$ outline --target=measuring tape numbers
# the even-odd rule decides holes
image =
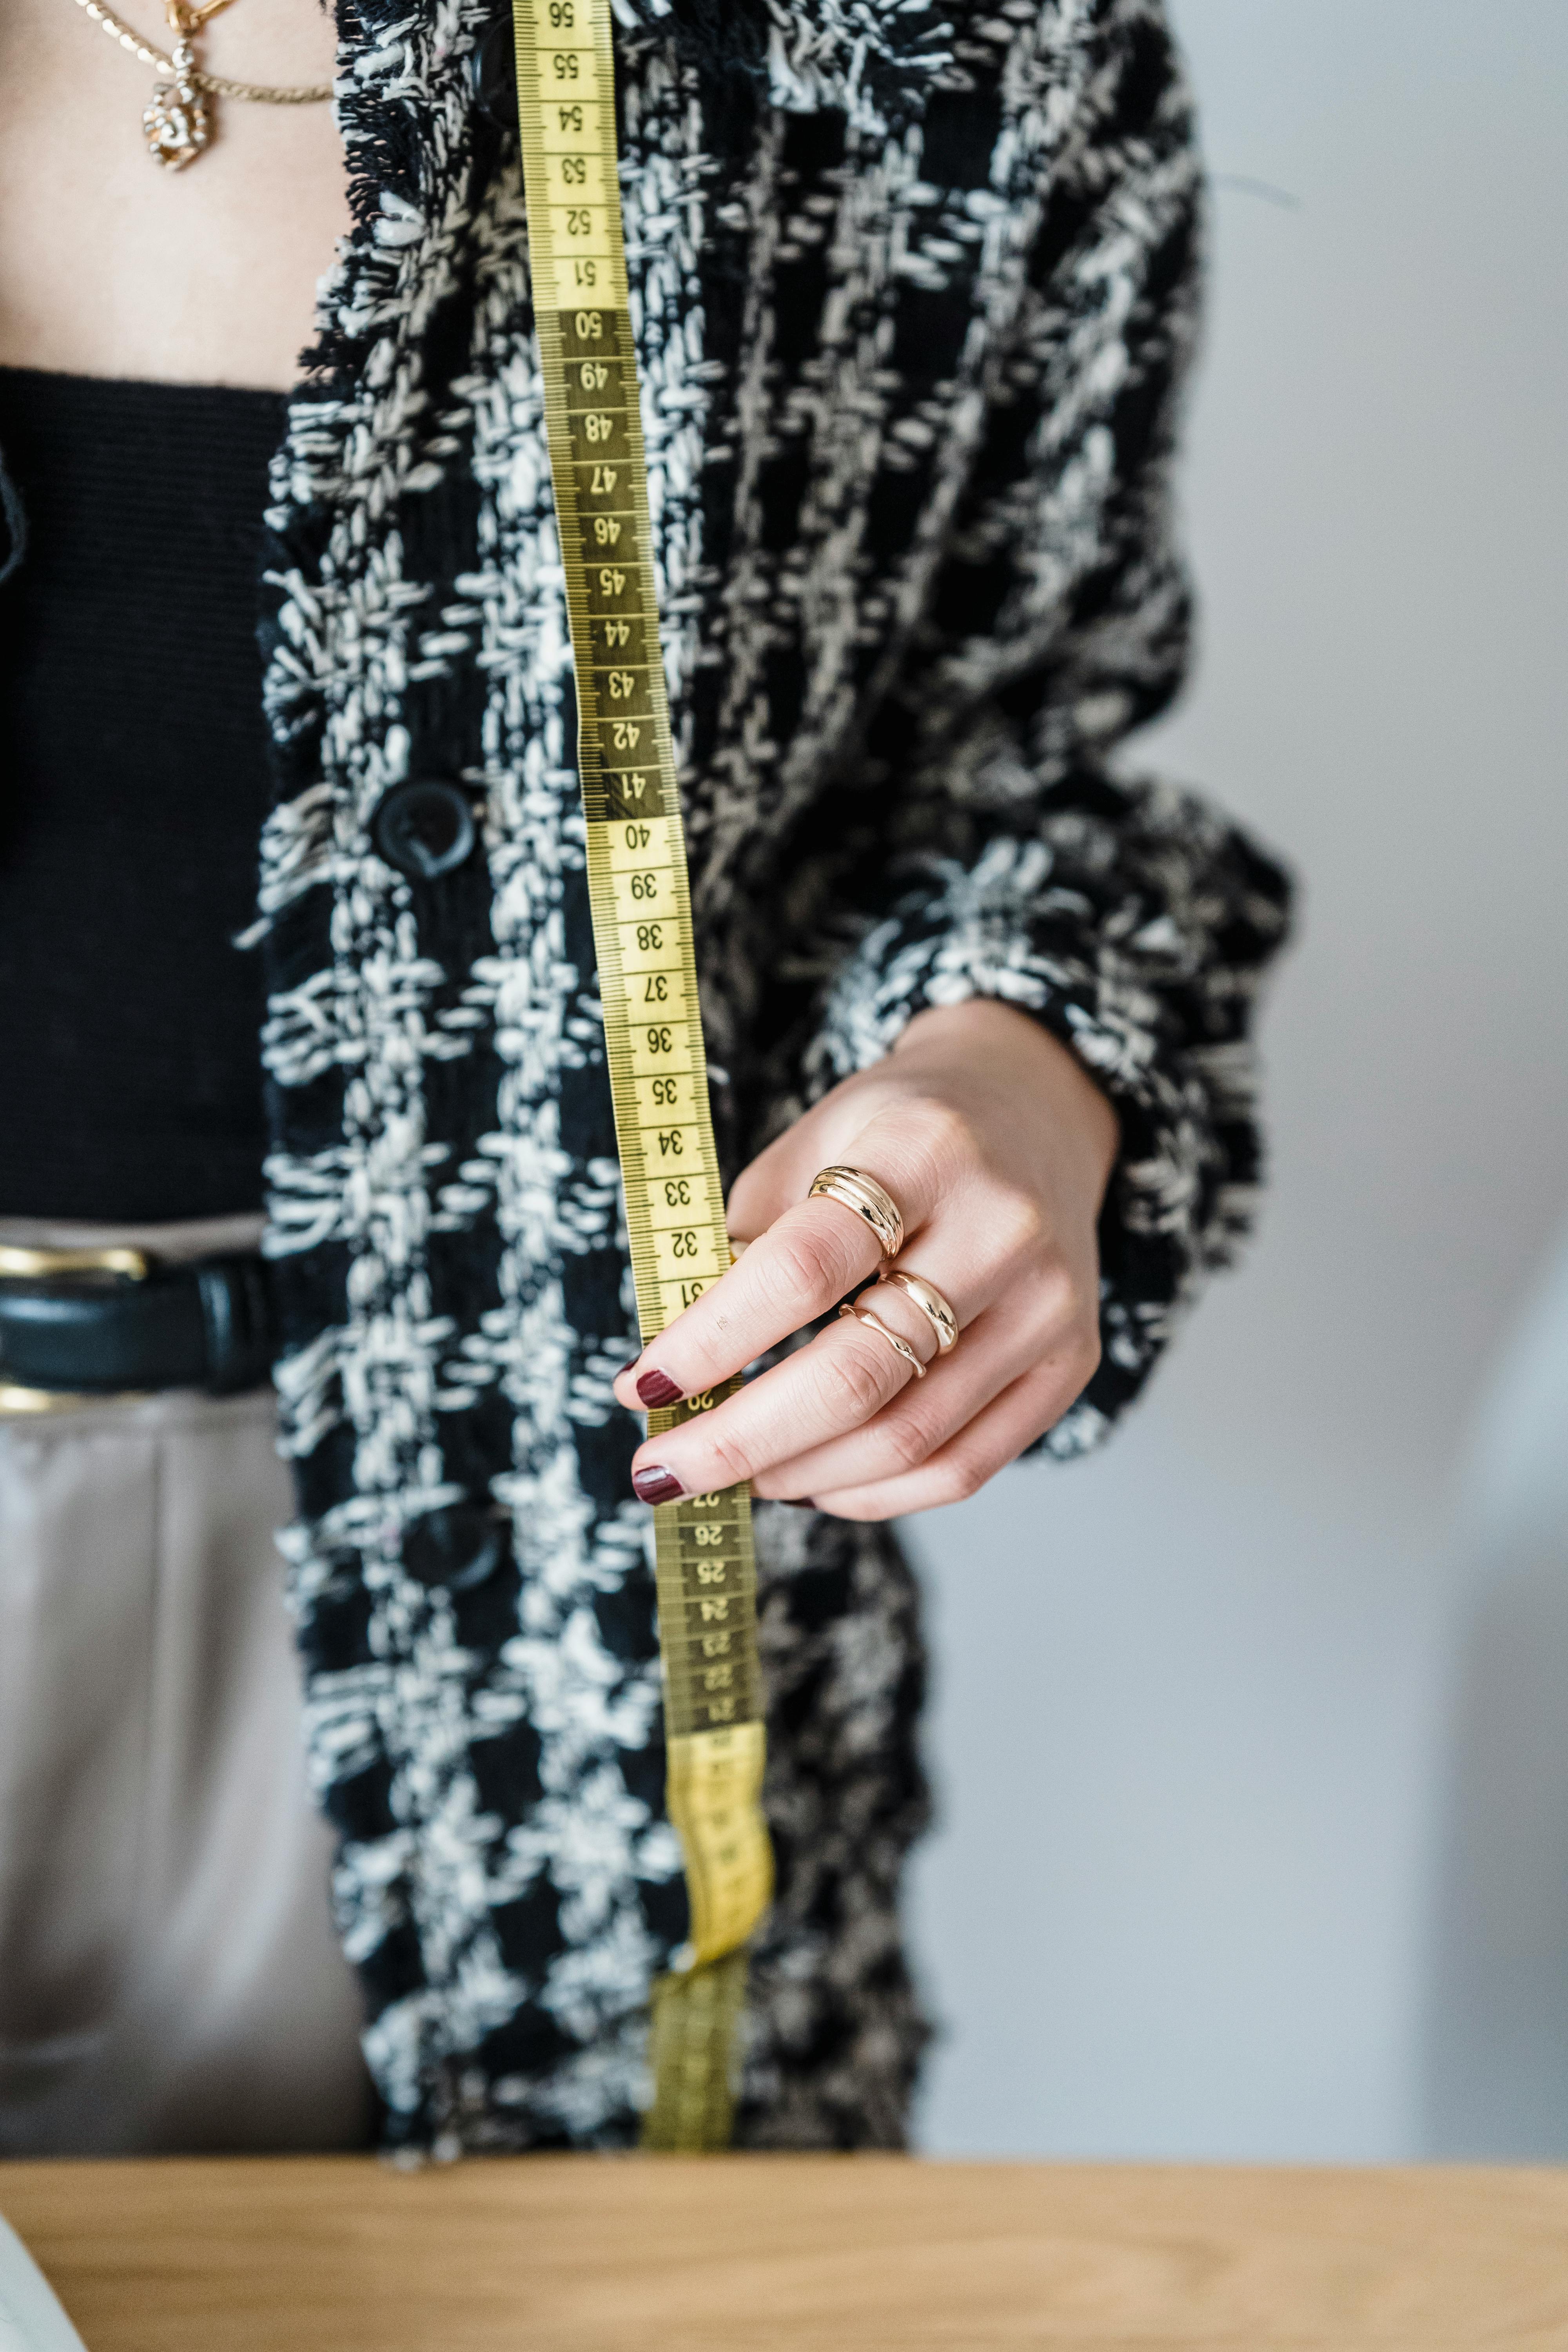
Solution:
[[[663,667],[620,205],[609,0],[513,0],[519,108],[534,310],[577,694],[579,770],[605,1034],[640,1328],[645,1346],[729,1266],[731,1256],[709,1100],[685,851]],[[679,2150],[725,2147],[730,2137],[736,2034],[745,1990],[745,1942],[772,1897],[772,1854],[760,1801],[764,1756],[750,1492],[744,1485],[655,1508],[658,1593],[668,1747],[668,1810],[681,1839],[691,1913],[685,1962],[654,1988],[650,2053],[656,2087],[643,2144]],[[731,1394],[735,1383],[649,1416],[656,1435]]]

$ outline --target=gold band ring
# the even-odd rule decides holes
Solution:
[[[829,1197],[857,1215],[874,1234],[884,1259],[895,1258],[904,1244],[904,1223],[899,1209],[885,1189],[865,1171],[844,1166],[829,1166],[819,1171],[811,1183],[808,1197]]]
[[[959,1337],[959,1325],[955,1311],[941,1291],[925,1278],[905,1269],[894,1266],[885,1268],[879,1276],[879,1285],[898,1286],[924,1315],[935,1336],[940,1355],[946,1355],[956,1346]]]
[[[893,1349],[912,1369],[916,1378],[924,1379],[927,1369],[913,1349],[903,1339],[894,1332],[873,1312],[845,1302],[839,1307],[839,1318],[849,1317],[869,1327]]]

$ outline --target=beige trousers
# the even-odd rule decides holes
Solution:
[[[290,1513],[288,1475],[275,1451],[275,1403],[268,1390],[221,1401],[181,1391],[45,1416],[0,1416],[0,2155],[328,2148],[363,2144],[371,2122],[355,1985],[329,1924],[330,1841],[304,1787],[299,1678],[273,1531]],[[49,1227],[0,1223],[0,1242],[142,1242],[174,1256],[248,1242],[258,1221],[227,1220],[179,1228]]]

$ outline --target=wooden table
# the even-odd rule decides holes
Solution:
[[[1182,2347],[1444,2352],[1446,2347],[1568,2348],[1568,2172],[1493,2169],[1337,2171],[923,2163],[884,2158],[584,2158],[496,2159],[404,2176],[360,2158],[0,2165],[0,2208],[28,2243],[93,2352],[908,2352]]]

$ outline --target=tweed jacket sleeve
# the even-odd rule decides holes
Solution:
[[[982,994],[1029,1010],[1071,1047],[1118,1108],[1122,1139],[1101,1225],[1103,1363],[1083,1397],[1044,1443],[1062,1457],[1089,1449],[1143,1383],[1179,1310],[1247,1229],[1261,1160],[1249,1021],[1260,975],[1286,931],[1289,887],[1279,868],[1208,804],[1163,782],[1124,780],[1115,761],[1124,737],[1169,704],[1184,674],[1191,602],[1172,532],[1171,467],[1182,382],[1194,339],[1201,186],[1186,89],[1156,17],[1139,7],[1110,10],[1034,219],[1018,310],[984,366],[972,455],[899,668],[838,778],[840,855],[822,859],[781,971],[811,980],[811,1013],[788,1034],[780,1090],[810,1097],[884,1054],[918,1011]],[[931,301],[928,335],[909,338],[910,415],[945,363],[940,301]]]

